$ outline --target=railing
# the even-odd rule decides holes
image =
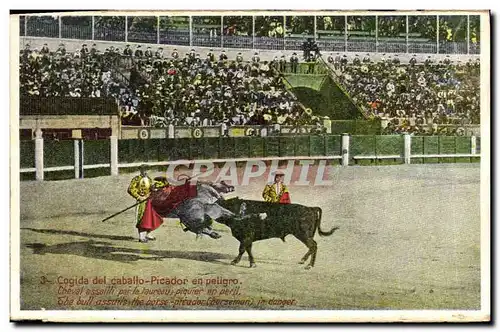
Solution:
[[[336,160],[344,166],[369,163],[376,164],[388,161],[395,163],[472,162],[481,157],[479,137],[459,137],[437,136],[421,137],[406,135],[373,136],[325,135],[254,137],[211,137],[195,139],[190,138],[168,139],[152,139],[142,140],[138,139],[120,140],[111,136],[109,140],[91,141],[76,140],[72,141],[46,141],[40,136],[31,141],[22,141],[20,149],[20,173],[25,174],[35,174],[36,180],[44,180],[45,173],[66,172],[65,178],[81,178],[85,176],[85,170],[94,172],[101,170],[97,175],[118,175],[120,168],[135,167],[145,163],[154,166],[164,166],[174,164],[188,164],[196,162],[215,162],[261,160]]]
[[[405,41],[400,42],[390,41],[379,41],[377,47],[377,51],[381,53],[406,53],[407,51],[407,45]]]
[[[294,65],[289,62],[286,63],[284,69],[283,74],[290,75],[317,75],[315,76],[322,75],[327,75],[328,71],[322,66],[320,61],[318,59],[317,61],[307,62],[301,62]]]
[[[166,26],[156,23],[139,29],[128,26],[127,21],[131,17],[121,16],[116,16],[120,22],[109,25],[96,24],[93,16],[81,17],[83,22],[79,25],[64,23],[64,19],[50,16],[21,16],[20,36],[109,41],[115,41],[160,44],[248,49],[279,50],[301,50],[306,37],[314,40],[322,51],[331,52],[372,52],[405,53],[473,54],[480,54],[480,41],[471,36],[471,23],[469,18],[476,17],[478,22],[479,15],[460,15],[467,18],[467,23],[465,28],[458,25],[457,29],[465,29],[467,35],[459,40],[442,40],[437,36],[423,36],[419,33],[410,32],[407,25],[406,32],[399,33],[394,40],[389,41],[379,37],[377,21],[383,19],[383,15],[375,16],[374,30],[366,31],[345,29],[328,31],[319,29],[316,16],[311,15],[315,23],[313,31],[305,30],[298,34],[291,35],[285,26],[282,37],[271,37],[255,34],[255,15],[252,19],[252,31],[242,33],[245,35],[225,35],[224,30],[224,20],[220,19],[220,28],[216,28],[206,31],[193,26],[193,16],[185,17],[187,21],[182,26],[174,25]],[[436,15],[434,33],[440,31],[439,16]],[[168,17],[158,17],[155,21],[159,22]],[[408,19],[412,15],[400,16],[405,18],[408,26]],[[339,16],[347,22],[349,16]]]

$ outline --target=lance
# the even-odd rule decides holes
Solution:
[[[148,200],[149,199],[144,199],[146,200],[139,201],[132,205],[120,211],[113,214],[114,215],[109,216],[101,221],[104,222],[126,211]]]
[[[180,174],[177,178],[178,182],[181,176],[186,176],[185,182],[189,181],[205,173],[201,172],[199,173],[191,176],[187,176],[187,174]],[[210,171],[215,168],[213,167],[210,168],[205,171],[206,172]]]

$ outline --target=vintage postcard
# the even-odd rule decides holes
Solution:
[[[490,321],[490,13],[486,11],[106,11],[11,14],[11,304],[10,319],[62,322],[484,322]]]

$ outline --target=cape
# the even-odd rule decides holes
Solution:
[[[291,201],[290,196],[288,192],[285,192],[281,197],[279,203],[282,204],[291,204]]]
[[[160,227],[163,222],[163,217],[156,212],[152,205],[152,201],[151,200],[147,200],[145,210],[142,218],[140,223],[137,226],[138,229],[142,231],[152,231]]]
[[[158,214],[162,217],[166,217],[183,202],[188,199],[193,198],[197,196],[197,185],[191,185],[190,182],[186,182],[185,184],[177,186],[168,186],[156,191],[153,191],[150,196],[151,205],[154,210]]]

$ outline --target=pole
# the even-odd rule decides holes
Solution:
[[[92,28],[91,26],[92,32],[92,40],[96,39],[95,38],[95,16],[92,16]]]
[[[27,24],[29,16],[25,16],[24,27],[25,32],[24,36],[27,36]]]
[[[313,31],[314,35],[314,40],[316,43],[317,39],[317,17],[318,16],[314,15],[314,31],[313,29],[314,33]]]
[[[128,42],[128,16],[125,16],[125,42]]]
[[[344,33],[345,49],[344,51],[347,52],[348,48],[347,42],[348,38],[348,33],[347,29],[348,25],[347,15],[345,15],[345,22]]]
[[[350,138],[349,134],[345,133],[343,134],[342,135],[342,166],[348,166],[349,164],[349,142]]]
[[[375,15],[375,51],[377,54],[378,50],[378,15]]]
[[[467,44],[466,42],[467,46],[467,54],[471,53],[470,52],[470,15],[467,15]]]
[[[220,29],[221,39],[220,47],[222,48],[224,47],[223,44],[224,46],[223,35],[224,31],[223,20],[223,16],[221,16],[221,25]]]
[[[102,222],[104,222],[126,211],[148,200],[148,199],[145,200],[136,202],[136,203],[118,212],[113,214],[102,220]]]
[[[255,15],[253,15],[252,18],[252,49],[255,49]]]
[[[406,15],[406,53],[409,53],[409,17],[410,16]]]
[[[160,16],[157,16],[157,44],[160,44]]]
[[[471,149],[470,153],[473,155],[475,155],[477,152],[477,145],[476,136],[472,135],[474,136],[471,136]]]
[[[36,170],[35,174],[36,176],[36,180],[41,181],[45,180],[44,179],[44,142],[41,128],[37,128],[35,132],[35,168]]]
[[[404,163],[406,164],[410,164],[411,162],[411,136],[408,134],[404,134]]]
[[[119,171],[118,170],[118,137],[116,136],[110,136],[110,149],[111,155],[110,157],[111,175],[118,175]]]
[[[76,139],[74,141],[74,173],[75,179],[78,179],[79,177],[80,171],[79,166],[80,168],[80,158],[79,145],[79,141],[80,140]]]
[[[193,44],[193,20],[192,16],[189,16],[189,45],[192,46]]]
[[[171,122],[168,126],[168,138],[171,139],[175,138],[175,128],[173,124]]]
[[[436,44],[437,48],[436,49],[436,53],[439,54],[439,15],[437,15],[436,22]]]
[[[80,148],[79,152],[80,154],[80,160],[79,169],[80,171],[79,178],[84,178],[84,141],[83,139],[79,139],[79,144]]]
[[[283,16],[283,49],[286,50],[286,16]]]
[[[62,37],[62,30],[61,26],[62,24],[62,20],[61,16],[58,16],[58,21],[59,31],[58,35],[60,40]]]

